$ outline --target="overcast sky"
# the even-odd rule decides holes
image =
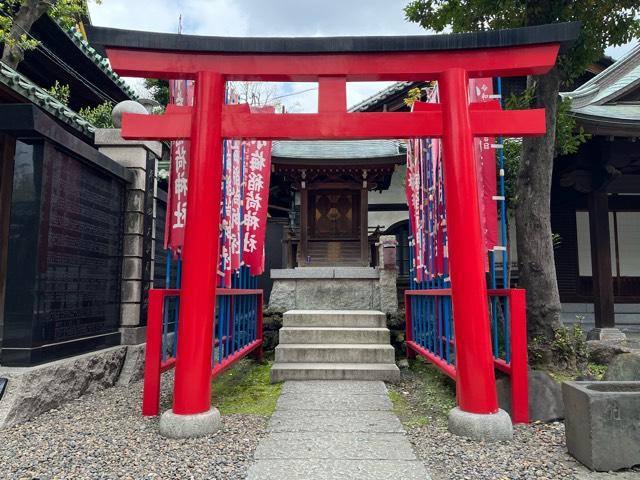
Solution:
[[[230,36],[328,36],[351,35],[409,35],[429,33],[415,24],[407,22],[404,18],[403,8],[410,0],[174,0],[104,0],[100,6],[90,2],[90,14],[94,25],[120,28],[174,33],[178,28],[178,19],[182,14],[182,33],[187,34]],[[281,100],[288,108],[301,111],[314,111],[318,92],[312,91],[286,97]],[[361,101],[390,83],[369,83],[349,84],[347,101],[350,105]],[[288,84],[280,87],[280,94],[289,94],[310,88],[309,84]],[[606,53],[616,59],[631,47],[609,48]]]

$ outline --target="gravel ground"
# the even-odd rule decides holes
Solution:
[[[438,385],[429,384],[422,373],[422,381],[417,379],[415,373],[405,370],[400,385],[390,387],[404,397],[410,410],[409,414],[400,415],[416,453],[423,460],[434,480],[456,480],[460,479],[485,480],[553,480],[557,479],[590,480],[610,479],[621,480],[640,480],[640,468],[614,473],[594,473],[582,466],[567,453],[564,435],[564,425],[561,421],[547,424],[515,425],[513,441],[487,444],[474,442],[451,434],[446,430],[446,411],[431,408],[438,402],[430,401],[430,397],[437,397],[448,390]],[[420,415],[429,420],[419,422]],[[434,389],[440,393],[434,395]]]
[[[0,478],[17,479],[211,479],[227,480],[244,479],[254,451],[267,423],[267,417],[244,415],[223,415],[223,429],[217,434],[207,438],[183,440],[168,440],[158,435],[158,418],[142,418],[140,410],[142,385],[139,383],[128,387],[116,387],[94,394],[85,396],[57,410],[53,410],[30,422],[0,432]],[[163,375],[162,410],[170,408],[171,372]]]

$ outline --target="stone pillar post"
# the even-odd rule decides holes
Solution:
[[[398,311],[397,282],[397,276],[396,253],[397,241],[395,235],[381,235],[377,244],[379,251],[379,284],[380,306],[381,311],[390,313]]]
[[[127,187],[123,244],[122,282],[121,289],[121,322],[122,344],[133,345],[146,342],[146,334],[148,291],[152,286],[153,280],[155,213],[155,201],[157,184],[156,173],[158,160],[162,154],[162,146],[161,142],[135,141],[126,141],[121,138],[119,129],[97,129],[95,136],[95,143],[99,151],[128,169],[130,173],[130,182]]]

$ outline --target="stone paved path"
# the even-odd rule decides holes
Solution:
[[[426,480],[430,478],[424,466],[415,455],[398,418],[393,412],[385,384],[380,381],[286,381],[277,408],[268,427],[268,435],[261,440],[255,453],[255,462],[248,472],[247,480],[373,480],[395,478],[406,480]]]

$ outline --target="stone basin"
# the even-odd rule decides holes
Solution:
[[[586,466],[597,471],[610,471],[633,467],[640,463],[640,382],[632,382],[606,381],[602,382],[576,381],[563,383],[562,388],[565,410],[565,425],[567,449],[571,455]]]
[[[600,382],[588,385],[587,385],[586,389],[592,390],[597,392],[608,393],[640,393],[640,382]]]

